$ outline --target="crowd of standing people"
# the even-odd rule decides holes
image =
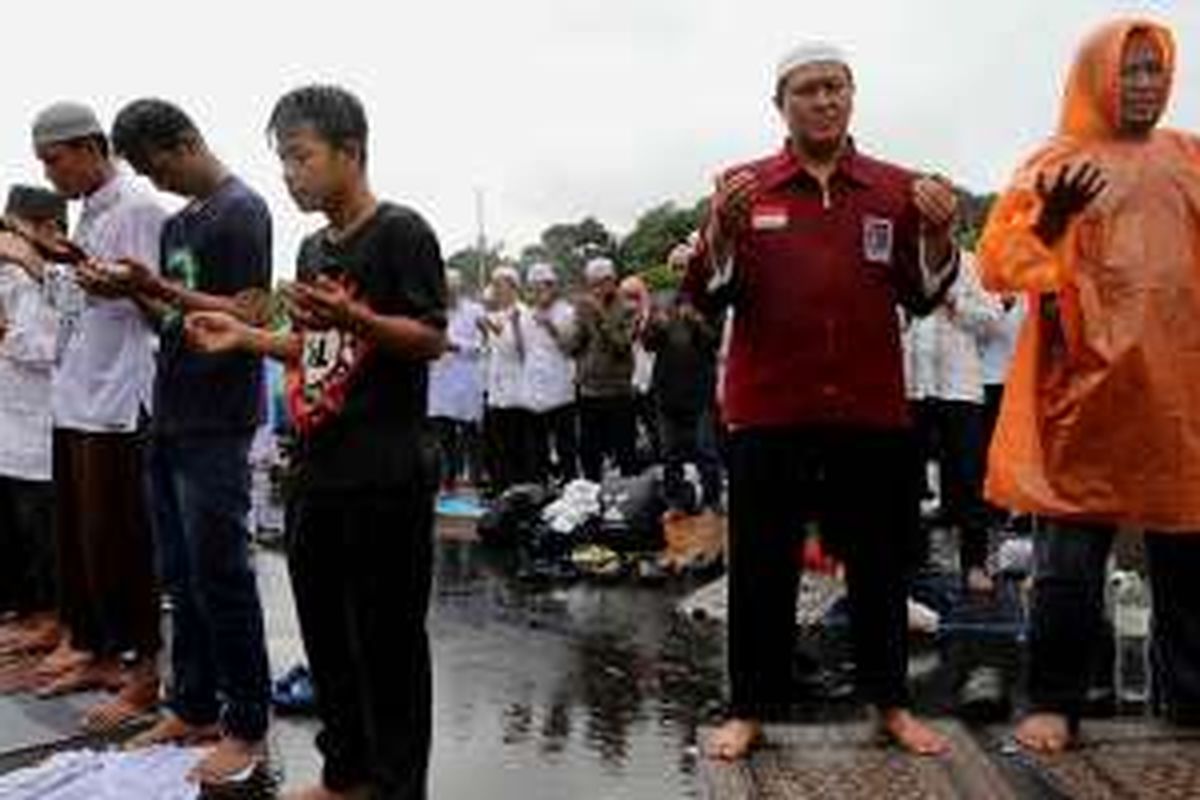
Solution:
[[[596,256],[583,265],[583,287],[572,297],[562,289],[559,273],[548,263],[533,263],[522,274],[516,265],[496,266],[477,300],[464,292],[462,274],[449,269],[448,351],[431,366],[429,413],[442,450],[442,488],[451,493],[464,481],[494,498],[511,487],[533,483],[560,487],[580,477],[598,483],[610,472],[628,477],[661,462],[670,508],[681,512],[721,506],[721,463],[718,450],[715,385],[722,325],[667,288],[654,297],[639,277],[618,278],[616,265],[608,257]],[[703,478],[703,497],[688,496],[683,473],[688,463],[695,464]],[[690,246],[683,242],[673,255],[681,276]]]

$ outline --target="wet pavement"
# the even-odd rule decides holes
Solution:
[[[684,798],[706,796],[697,751],[697,731],[720,720],[725,692],[723,624],[689,617],[676,610],[680,601],[706,583],[699,579],[674,580],[661,585],[640,586],[632,581],[548,586],[523,583],[515,557],[454,534],[441,537],[436,550],[435,585],[429,620],[434,660],[435,731],[431,769],[431,796],[439,798]],[[951,636],[914,642],[910,669],[918,709],[944,717],[954,713],[958,688],[974,665],[997,667],[1011,686],[1020,682],[1019,612],[1015,584],[1006,584],[998,601],[973,604],[937,596],[954,592],[951,579],[928,581],[923,590],[930,601],[960,606],[946,621]],[[797,721],[836,722],[863,719],[863,709],[847,696],[846,645],[834,610],[831,628],[806,644],[797,658],[798,672],[820,666],[820,680],[797,683]],[[281,556],[265,551],[259,558],[274,670],[280,674],[301,657]],[[276,725],[275,742],[289,787],[314,779],[319,766],[310,741],[315,725],[284,718]]]
[[[696,753],[697,731],[720,720],[725,689],[723,625],[712,619],[697,619],[678,612],[677,604],[706,583],[699,578],[674,580],[648,587],[632,581],[535,586],[523,581],[514,555],[477,544],[463,525],[443,520],[436,550],[435,583],[429,622],[434,660],[435,730],[430,780],[431,796],[439,799],[482,798],[541,800],[626,798],[652,800],[709,796],[711,783]],[[959,688],[975,666],[992,666],[1010,687],[1020,685],[1022,600],[1017,582],[1005,581],[995,599],[975,600],[958,596],[956,579],[936,576],[922,582],[918,596],[932,605],[952,608],[943,618],[943,634],[914,641],[909,667],[917,710],[944,719],[955,714]],[[863,719],[863,711],[847,695],[844,632],[836,607],[827,626],[797,657],[797,673],[819,672],[797,683],[796,722],[839,723]],[[303,658],[283,556],[260,548],[257,559],[274,673],[279,676]],[[286,788],[311,783],[320,771],[312,739],[317,725],[310,718],[280,717],[272,729],[272,752]],[[1020,797],[1071,797],[1047,788],[1043,773],[1005,755],[1006,727],[955,727],[963,741],[972,740]],[[788,735],[836,737],[845,725]]]
[[[698,586],[687,582],[662,587],[611,586],[529,587],[517,580],[511,557],[465,541],[441,541],[437,549],[434,593],[429,622],[434,660],[435,732],[431,770],[431,796],[441,798],[667,798],[700,796],[694,748],[697,726],[720,715],[723,686],[723,635],[716,623],[698,624],[675,613],[677,599]],[[266,551],[259,558],[274,670],[280,673],[301,655],[281,556]],[[313,724],[285,719],[276,724],[275,747],[282,759],[288,787],[313,779],[319,766],[310,742]]]

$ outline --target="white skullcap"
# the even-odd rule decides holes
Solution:
[[[510,266],[501,266],[494,269],[491,274],[492,281],[505,280],[509,282],[515,287],[519,287],[521,283],[520,275],[516,269]]]
[[[104,131],[91,107],[75,102],[60,102],[43,109],[35,119],[32,128],[33,146],[38,147],[75,140],[95,135],[104,136]]]
[[[585,266],[584,271],[585,278],[588,283],[594,283],[603,280],[616,278],[616,269],[614,263],[608,257],[597,257],[588,261]]]
[[[557,283],[557,275],[554,269],[550,264],[544,263],[535,263],[529,267],[526,273],[526,281],[531,284],[534,283]]]
[[[796,68],[815,63],[835,63],[843,65],[849,70],[849,61],[846,53],[836,46],[825,42],[814,41],[802,44],[794,48],[784,55],[778,63],[776,71],[776,81],[782,80]]]

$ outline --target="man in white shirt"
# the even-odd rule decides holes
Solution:
[[[61,635],[55,614],[56,574],[53,541],[53,487],[51,481],[51,441],[50,388],[58,325],[57,317],[36,281],[20,266],[0,260],[0,555],[0,610],[13,614],[13,621],[0,629],[0,652],[23,653],[45,652],[56,645]],[[5,208],[5,218],[25,228],[35,237],[51,239],[66,233],[66,202],[61,196],[39,187],[13,186]]]
[[[529,309],[519,297],[520,274],[511,266],[500,266],[492,272],[491,289],[495,308],[484,316],[481,322],[488,343],[486,436],[491,453],[489,490],[494,494],[499,494],[514,485],[536,480],[535,451],[533,445],[533,418],[526,393],[525,366],[527,358],[527,337],[534,323]]]
[[[473,484],[480,476],[479,452],[480,426],[483,414],[483,335],[480,324],[484,311],[480,303],[464,295],[462,273],[456,269],[447,269],[446,274],[448,296],[447,323],[447,350],[440,358],[430,364],[428,406],[428,415],[437,434],[442,457],[441,483],[443,491],[452,492],[465,473]]]
[[[999,320],[985,330],[979,341],[984,393],[985,421],[985,444],[990,441],[997,420],[1005,383],[1016,346],[1017,337],[1025,316],[1025,300],[1018,295],[1005,295],[999,298],[1001,313]]]
[[[913,402],[922,459],[918,466],[922,482],[927,459],[939,464],[940,497],[947,524],[958,529],[961,572],[966,586],[973,591],[986,592],[995,588],[986,568],[990,516],[981,498],[984,460],[983,402],[984,396],[978,340],[1001,321],[1001,303],[982,289],[972,256],[963,253],[959,273],[940,306],[930,315],[912,320],[903,334],[908,395]]]
[[[155,660],[161,641],[142,459],[142,424],[149,411],[153,366],[153,334],[140,309],[129,299],[119,299],[115,277],[122,271],[121,259],[132,259],[157,270],[161,230],[166,214],[110,157],[108,138],[91,108],[66,101],[49,107],[36,116],[32,130],[33,146],[49,180],[60,193],[83,204],[72,241],[92,258],[68,269],[42,263],[34,252],[23,253],[22,263],[45,283],[51,301],[61,314],[58,361],[52,379],[51,405],[54,419],[54,463],[60,588],[59,611],[71,636],[37,668],[43,695],[101,688],[120,691],[115,698],[89,711],[84,721],[88,728],[107,729],[157,704],[159,685]]]
[[[536,478],[542,483],[552,476],[565,483],[578,476],[578,438],[575,399],[575,366],[570,354],[575,328],[574,307],[560,296],[557,276],[551,264],[537,263],[527,270],[527,281],[532,297],[531,315],[534,324],[526,332],[525,378],[528,404],[533,414],[536,454]]]

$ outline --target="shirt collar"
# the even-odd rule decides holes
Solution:
[[[801,162],[796,158],[789,141],[785,140],[781,150],[768,163],[760,179],[765,190],[772,190],[798,179],[812,179]],[[858,151],[852,137],[839,159],[832,177],[833,181],[841,177],[858,186],[866,188],[871,186],[872,182],[865,159]]]
[[[90,216],[108,209],[118,202],[123,192],[124,184],[124,178],[120,173],[116,173],[98,189],[84,198],[83,205],[83,213]]]

